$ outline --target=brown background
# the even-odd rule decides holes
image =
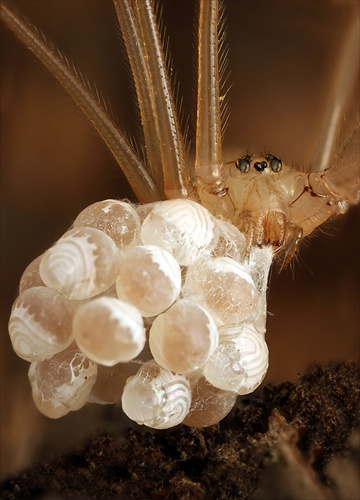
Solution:
[[[28,364],[13,355],[7,332],[7,323],[11,305],[16,296],[19,279],[25,266],[63,233],[81,209],[94,201],[112,197],[131,197],[121,172],[99,138],[66,94],[31,55],[6,30],[2,28],[2,55],[1,101],[2,123],[1,146],[2,194],[1,417],[1,467],[3,476],[27,465],[37,458],[84,437],[92,428],[106,426],[106,409],[91,407],[59,421],[50,421],[40,415],[33,406],[27,376]],[[230,82],[232,86],[229,99],[231,115],[225,142],[225,158],[231,160],[246,152],[247,148],[261,152],[266,148],[287,162],[305,166],[309,164],[325,108],[338,48],[351,16],[358,14],[357,2],[303,1],[231,1],[227,1]],[[312,361],[359,359],[359,236],[359,209],[354,207],[348,214],[329,224],[305,243],[291,269],[279,275],[274,271],[271,278],[269,297],[268,341],[271,359],[267,382],[294,380]],[[112,114],[132,138],[138,136],[139,125],[128,68],[121,45],[111,1],[27,1],[12,3],[53,41],[98,88],[100,92],[111,105]],[[163,0],[164,23],[170,36],[170,49],[184,101],[184,117],[194,118],[194,79],[193,57],[194,13],[193,0]]]

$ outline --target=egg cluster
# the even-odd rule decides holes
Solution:
[[[80,408],[87,402],[106,404],[121,402],[123,410],[131,420],[152,428],[163,429],[182,423],[196,427],[208,426],[220,421],[231,410],[238,394],[246,394],[255,390],[263,380],[268,366],[268,350],[264,339],[266,315],[266,293],[268,272],[272,259],[272,248],[255,248],[246,259],[246,238],[229,222],[215,219],[203,206],[189,200],[170,200],[148,205],[134,206],[127,201],[106,200],[89,206],[80,213],[69,230],[49,249],[28,266],[20,281],[20,293],[13,306],[9,323],[9,332],[13,347],[18,356],[30,362],[29,375],[34,401],[39,410],[48,417],[58,418]]]

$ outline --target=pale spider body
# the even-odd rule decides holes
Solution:
[[[326,181],[326,174],[316,173],[304,173],[285,165],[278,171],[273,171],[264,157],[252,158],[253,165],[260,164],[258,170],[251,168],[246,172],[239,171],[238,167],[229,168],[228,175],[228,194],[232,202],[234,209],[231,219],[241,232],[247,235],[248,247],[255,246],[272,245],[275,251],[282,250],[287,263],[293,255],[299,241],[331,217],[345,212],[347,207],[345,200],[329,188]]]
[[[306,172],[282,164],[281,159],[270,155],[250,158],[248,171],[241,171],[234,163],[224,164],[222,154],[221,109],[222,103],[220,79],[224,58],[219,57],[221,14],[217,0],[200,2],[198,41],[198,87],[195,160],[193,165],[188,157],[172,94],[166,61],[151,0],[115,1],[114,4],[127,50],[135,83],[144,133],[146,158],[144,163],[114,124],[105,111],[64,61],[6,7],[2,7],[3,19],[60,81],[91,120],[109,147],[126,176],[139,201],[148,202],[174,198],[189,198],[199,202],[217,216],[230,221],[246,235],[248,252],[252,246],[272,245],[274,252],[282,256],[284,263],[288,263],[297,250],[298,242],[330,218],[346,211],[349,204],[358,202],[359,180],[356,174],[359,157],[359,126],[355,117],[355,129],[339,141],[338,137],[342,119],[341,112],[345,109],[357,78],[357,67],[359,26],[357,19],[351,23],[341,53],[341,60],[335,72],[333,97],[325,122],[325,132],[320,136],[310,171]],[[271,158],[277,159],[281,168],[271,168]]]

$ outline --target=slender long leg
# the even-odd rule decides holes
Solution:
[[[218,34],[218,27],[219,9],[218,0],[201,0],[200,7],[198,57],[198,84],[197,107],[196,146],[195,174],[208,188],[214,194],[223,190],[222,165],[221,125],[220,108],[219,85]]]
[[[360,123],[358,123],[353,132],[335,157],[333,162],[328,171],[325,173],[324,178],[331,191],[342,199],[354,204],[360,203],[360,171],[359,167],[360,163]]]
[[[157,141],[160,147],[161,162],[164,179],[164,191],[166,198],[190,197],[194,196],[185,146],[176,111],[166,67],[163,48],[161,44],[154,11],[151,0],[135,0],[134,12],[137,17],[133,25],[136,31],[140,26],[140,31],[133,34],[134,39],[138,38],[142,43],[142,51],[146,64],[144,68],[146,75],[140,76],[146,80],[148,87],[138,84],[137,89],[140,93],[138,97],[140,103],[146,99],[150,99],[152,109],[146,108],[151,116],[143,116],[143,120],[149,119],[151,124],[156,125],[151,132],[157,134]],[[122,0],[116,0],[115,4],[121,12],[125,7],[121,5]],[[145,112],[145,107],[140,104],[140,109]],[[134,47],[131,47],[131,53],[135,52]],[[143,65],[139,60],[138,66]],[[129,43],[134,44],[135,39]]]
[[[348,102],[349,96],[354,88],[359,72],[359,37],[360,33],[359,16],[359,7],[358,5],[344,43],[339,55],[340,56],[332,84],[332,91],[330,97],[329,107],[326,115],[321,133],[310,169],[310,171],[320,171],[329,168],[333,162],[336,154],[336,150],[339,140],[339,134],[344,118],[344,110]]]
[[[2,3],[1,8],[1,18],[8,27],[35,55],[58,80],[90,120],[109,148],[122,170],[139,201],[150,202],[160,200],[161,196],[154,183],[141,161],[100,104],[81,81],[69,68],[56,52],[33,30],[28,26],[10,9]]]
[[[147,68],[147,52],[141,37],[141,29],[140,20],[136,9],[134,3],[127,0],[114,0],[114,4],[128,55],[134,80],[138,100],[145,143],[145,148],[147,160],[147,169],[156,184],[159,191],[164,194],[161,152],[161,144],[159,134],[154,132],[159,126],[153,112],[152,104],[149,98],[149,88],[151,88],[151,80],[149,72]]]

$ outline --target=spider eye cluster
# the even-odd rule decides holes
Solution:
[[[51,248],[32,262],[24,272],[20,282],[20,293],[13,306],[9,323],[9,332],[13,347],[18,356],[30,362],[29,377],[35,404],[42,413],[51,418],[58,418],[81,408],[87,402],[103,404],[119,403],[128,417],[138,423],[157,429],[165,429],[181,423],[197,427],[209,426],[219,421],[232,409],[238,394],[246,394],[256,389],[264,378],[268,365],[268,351],[264,338],[266,311],[266,284],[259,278],[270,265],[272,254],[263,265],[263,254],[246,258],[246,241],[244,235],[228,222],[217,219],[198,203],[180,199],[139,206],[116,200],[107,200],[90,205],[79,214],[72,226]]]
[[[268,153],[265,157],[265,160],[260,161],[256,161],[253,165],[256,171],[262,172],[269,166],[272,171],[277,173],[281,171],[282,167],[282,161],[277,157]],[[235,166],[240,172],[245,173],[249,172],[252,163],[252,159],[250,155],[245,155],[235,161]]]

